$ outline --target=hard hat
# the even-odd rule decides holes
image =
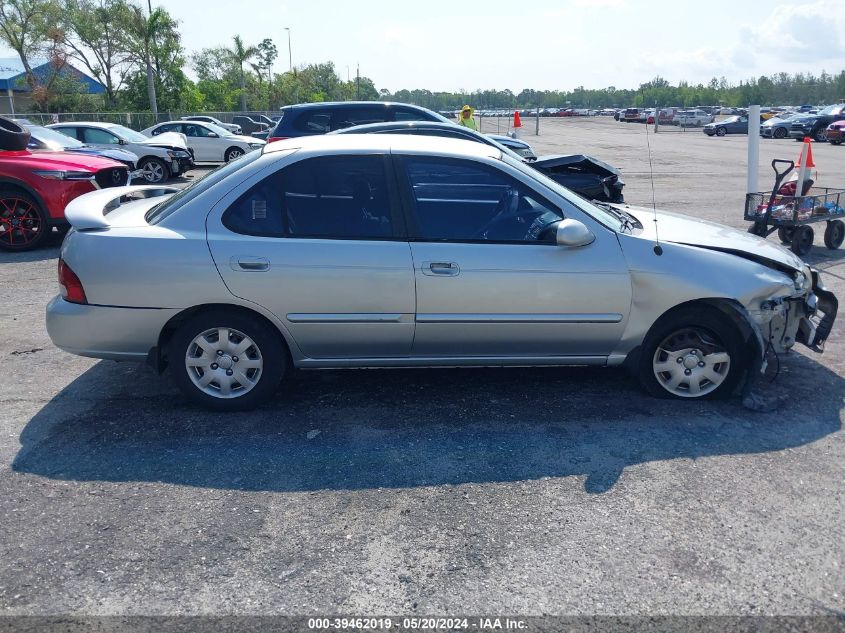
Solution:
[[[462,109],[461,108],[461,112],[467,111],[471,111],[472,109],[470,105],[464,105]]]

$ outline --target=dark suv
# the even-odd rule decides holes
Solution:
[[[813,138],[815,141],[822,142],[826,140],[826,132],[827,128],[831,123],[845,119],[845,104],[840,103],[826,107],[817,114],[809,115],[797,118],[793,120],[789,132],[789,136],[795,140],[800,141],[807,137]]]
[[[318,135],[358,125],[383,122],[402,121],[428,121],[449,122],[449,120],[433,111],[415,105],[383,102],[357,102],[352,101],[300,104],[288,106],[281,109],[282,117],[267,142],[310,135]]]

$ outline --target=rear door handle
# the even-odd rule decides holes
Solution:
[[[236,271],[258,272],[270,270],[270,260],[264,257],[242,256],[235,256],[230,259],[230,267]]]
[[[456,262],[423,262],[422,269],[423,274],[434,276],[456,276],[460,274],[460,268]]]

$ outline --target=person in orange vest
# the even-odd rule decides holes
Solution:
[[[477,126],[473,116],[474,112],[473,108],[469,105],[465,105],[461,110],[458,117],[458,124],[469,128],[477,131]]]

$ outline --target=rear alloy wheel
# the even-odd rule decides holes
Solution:
[[[832,250],[838,249],[842,244],[845,237],[845,223],[839,220],[828,221],[824,236],[824,242],[827,247]]]
[[[814,238],[814,233],[813,228],[807,225],[795,227],[791,243],[791,250],[796,254],[800,256],[804,256],[809,253],[812,247]]]
[[[270,398],[280,382],[287,365],[287,353],[279,333],[259,317],[234,310],[215,310],[200,314],[186,321],[175,333],[168,347],[169,370],[174,383],[192,401],[206,408],[224,411],[250,409]]]
[[[23,251],[37,248],[47,237],[50,230],[45,213],[40,206],[31,196],[17,189],[0,190],[0,249],[11,251]]]
[[[738,330],[729,319],[715,309],[707,307],[681,309],[665,319],[649,333],[643,345],[640,366],[640,378],[643,385],[653,396],[682,399],[710,398],[728,395],[734,391],[743,372],[742,340]]]
[[[226,162],[229,162],[240,157],[244,155],[244,151],[241,149],[236,147],[232,147],[227,150],[224,157]]]
[[[786,137],[788,133],[786,129],[781,127],[777,127],[779,128],[775,128],[773,135],[775,139],[781,139],[786,138]]]
[[[716,135],[721,137],[726,135],[727,131],[725,127],[718,127],[716,131]]]
[[[779,227],[778,230],[778,236],[780,240],[784,244],[791,244],[795,229],[794,227]]]
[[[146,182],[150,184],[159,184],[164,182],[168,178],[169,171],[166,165],[162,160],[155,158],[145,158],[139,165],[143,177]]]

